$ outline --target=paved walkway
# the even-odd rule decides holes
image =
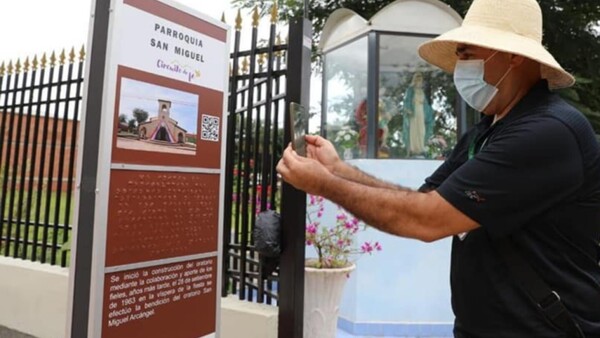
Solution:
[[[195,155],[197,149],[193,148],[183,147],[175,145],[164,145],[157,142],[144,141],[118,137],[117,140],[117,147],[125,149],[136,150],[172,153],[176,154]]]
[[[2,326],[0,326],[0,338],[35,338],[35,337],[18,332],[8,329]]]

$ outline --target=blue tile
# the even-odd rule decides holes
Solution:
[[[393,338],[399,337],[406,338],[453,338],[452,332],[453,324],[429,324],[407,323],[355,323],[341,318],[338,322],[338,338],[370,338],[374,337]]]

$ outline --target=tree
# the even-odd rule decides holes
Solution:
[[[127,123],[127,116],[124,114],[120,114],[119,117],[119,122],[122,123]]]
[[[139,125],[144,122],[148,120],[149,116],[148,112],[140,108],[135,108],[133,111],[133,115],[136,122],[137,120],[137,125]],[[131,125],[131,120],[130,123]]]
[[[563,66],[577,77],[578,83],[574,88],[560,91],[563,97],[578,108],[589,118],[598,134],[600,134],[600,2],[596,0],[538,0],[544,16],[544,43],[549,50]],[[369,1],[361,0],[315,0],[310,2],[310,17],[312,18],[314,34],[313,38],[315,55],[314,60],[318,64],[315,47],[319,40],[322,29],[329,15],[338,8],[347,8],[368,19],[394,0]],[[303,14],[303,1],[289,0],[232,0],[233,4],[241,8],[251,8],[258,5],[263,15],[268,14],[270,8],[276,1],[279,9],[279,20],[285,22],[291,18]],[[458,0],[441,0],[457,11],[461,16],[465,15],[472,1]]]
[[[136,128],[137,130],[137,120],[135,118],[128,120],[128,128],[130,132],[137,133]]]

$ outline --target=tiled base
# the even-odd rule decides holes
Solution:
[[[429,324],[423,323],[416,324],[406,323],[355,323],[339,317],[338,322],[338,338],[359,338],[382,337],[402,337],[407,338],[420,337],[435,338],[453,338],[453,323],[433,323]]]

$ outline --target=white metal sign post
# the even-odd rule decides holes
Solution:
[[[91,51],[86,73],[86,92],[80,142],[77,201],[73,239],[67,336],[103,338],[179,338],[218,337],[221,276],[225,142],[229,52],[229,28],[224,24],[176,3],[165,0],[96,0],[93,8],[89,46]]]

